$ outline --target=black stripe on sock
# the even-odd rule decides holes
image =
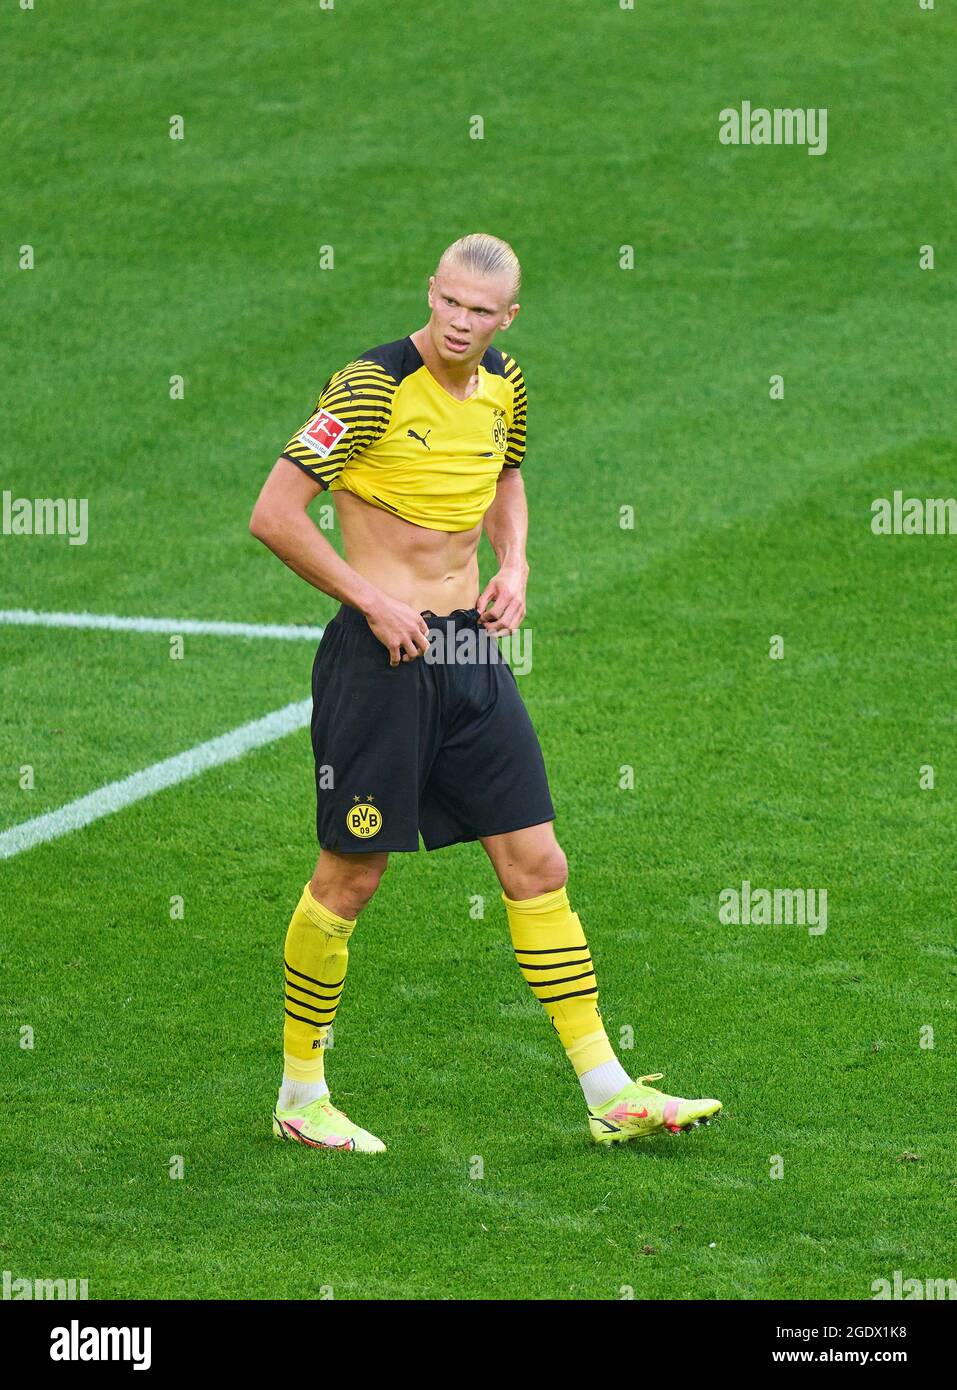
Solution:
[[[312,983],[324,988],[337,988],[343,985],[345,976],[338,982],[322,982],[292,968],[284,958],[284,964],[286,969],[291,973],[307,980]]]
[[[283,1009],[286,1016],[309,1025],[315,1028],[319,1031],[329,1025],[325,1023],[319,1024],[313,1020],[307,1019],[293,1013],[287,1009]]]
[[[515,954],[543,954],[554,953],[564,951],[579,951],[588,949],[587,943],[582,945],[570,946],[565,947],[559,946],[551,948],[524,948],[514,947]]]
[[[548,963],[532,964],[526,964],[520,961],[518,962],[521,972],[559,969],[567,966],[571,967],[582,964],[587,964],[592,967],[593,963],[589,955],[587,959]]]
[[[546,981],[532,982],[528,982],[534,991],[536,989],[547,988],[572,982],[595,975],[595,971],[591,969],[576,975]]]
[[[286,980],[287,987],[296,989],[300,993],[307,995],[311,998],[315,998],[338,1001],[344,991],[340,988],[336,993],[329,995],[324,995],[309,991],[299,985],[294,981],[290,980]]]
[[[593,986],[592,988],[574,992],[570,992],[560,996],[545,998],[538,996],[540,1001],[543,1005],[555,1003],[571,998],[591,995],[597,998],[597,986]]]
[[[324,1009],[317,1008],[302,1001],[292,997],[287,994],[284,997],[287,1002],[295,1004],[299,1007],[304,1007],[317,1014],[324,1014],[335,1015],[336,1009],[336,1005],[330,1008]]]

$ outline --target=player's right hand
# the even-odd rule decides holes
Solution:
[[[373,633],[389,652],[391,666],[411,661],[427,651],[429,646],[428,627],[421,614],[403,602],[383,597],[382,601],[373,611],[366,614],[366,619]]]

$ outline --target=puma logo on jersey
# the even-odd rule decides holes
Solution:
[[[422,436],[416,433],[413,429],[409,428],[407,432],[408,436],[415,438],[420,442],[430,451],[430,447],[427,441],[427,435],[431,433],[431,429],[427,430],[425,436]]]

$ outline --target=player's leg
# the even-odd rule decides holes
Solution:
[[[454,653],[446,677],[451,689],[451,727],[446,728],[420,804],[420,829],[428,850],[478,837],[485,848],[501,882],[517,959],[527,981],[545,1008],[578,1075],[588,1104],[590,1130],[597,1143],[632,1138],[663,1128],[679,1129],[721,1108],[717,1101],[692,1102],[666,1096],[643,1084],[650,1076],[632,1082],[615,1056],[604,1029],[598,1007],[597,980],[580,920],[571,910],[567,893],[567,864],[552,827],[554,812],[541,747],[510,667],[496,658],[495,642],[479,629],[476,611],[449,616],[455,629],[471,628],[476,642],[463,642],[460,660],[458,631],[444,649]]]
[[[287,932],[285,951],[284,1077],[273,1125],[275,1135],[315,1146],[379,1151],[385,1146],[332,1108],[324,1075],[324,1046],[343,992],[348,962],[348,942],[359,914],[376,890],[391,853],[417,851],[419,763],[429,752],[434,701],[430,701],[428,674],[421,661],[390,669],[388,652],[374,636],[361,612],[343,606],[326,628],[314,661],[312,739],[316,771],[317,833],[322,850],[313,877],[305,889]]]
[[[515,956],[524,978],[544,1007],[579,1078],[587,1103],[603,1103],[622,1089],[630,1079],[615,1056],[599,1013],[597,977],[579,917],[571,910],[567,890],[567,861],[555,835],[552,821],[506,833],[480,838],[501,883]]]
[[[480,839],[501,882],[516,959],[525,979],[545,1009],[577,1074],[588,1107],[591,1136],[599,1143],[619,1142],[667,1129],[675,1133],[704,1121],[720,1109],[720,1102],[711,1099],[693,1100],[669,1096],[645,1084],[660,1077],[657,1073],[633,1081],[618,1061],[605,1031],[599,1010],[597,977],[580,919],[571,909],[567,892],[567,863],[550,822]]]
[[[297,1140],[310,1146],[379,1152],[385,1146],[332,1107],[324,1074],[325,1048],[343,992],[348,966],[348,943],[358,917],[375,892],[388,863],[388,853],[341,853],[322,849],[312,880],[307,884],[287,929],[284,951],[284,1073],[272,1127],[277,1137]]]

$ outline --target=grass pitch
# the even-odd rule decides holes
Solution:
[[[2,1265],[18,1277],[87,1277],[91,1297],[582,1298],[868,1298],[875,1278],[954,1276],[949,1220],[957,1174],[951,1107],[955,1026],[955,755],[953,595],[956,537],[873,536],[872,499],[954,493],[953,162],[945,129],[957,29],[953,14],[900,4],[656,4],[543,0],[536,4],[292,0],[282,7],[46,3],[2,17],[8,185],[3,284],[8,323],[3,484],[15,496],[88,497],[90,542],[1,536],[2,607],[315,625],[335,611],[249,538],[245,523],[263,477],[330,372],[361,350],[421,326],[427,274],[441,248],[469,229],[509,238],[525,264],[524,310],[504,340],[528,378],[532,672],[520,681],[548,762],[573,901],[594,949],[607,1028],[633,1072],[664,1071],[667,1089],[721,1096],[726,1115],[708,1131],[603,1152],[591,1146],[568,1063],[513,963],[497,882],[478,845],[397,857],[353,937],[350,976],[327,1069],[336,1102],[390,1144],[381,1158],[315,1155],[273,1142],[268,1121],[280,1069],[281,937],[314,860],[311,751],[305,731],[3,863]],[[308,694],[309,645],[191,637],[176,662],[166,636],[1,627],[0,827],[10,826]],[[828,152],[719,145],[718,111],[741,104],[829,109]],[[718,923],[718,893],[747,879],[756,886],[827,888],[828,931]]]

